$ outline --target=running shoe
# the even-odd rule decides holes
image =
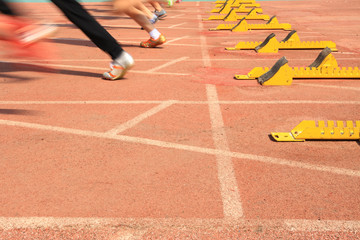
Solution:
[[[36,24],[26,19],[21,18],[17,17],[7,16],[0,16],[0,21],[11,31],[13,36],[9,37],[23,46],[26,46],[39,41],[48,37],[52,35],[56,32],[57,28],[56,24]]]
[[[49,37],[53,35],[57,30],[57,26],[54,24],[42,24],[40,25],[29,29],[23,28],[25,29],[21,29],[17,30],[18,38],[21,44],[25,45],[25,46],[41,40]]]
[[[56,53],[53,47],[47,45],[49,44],[42,40],[48,37],[57,31],[57,26],[53,24],[36,24],[29,20],[17,17],[7,16],[0,16],[0,22],[5,26],[9,33],[7,33],[3,39],[10,46],[9,51],[12,56],[21,57],[25,57],[45,59],[52,59],[56,58]]]
[[[144,42],[141,42],[140,45],[141,47],[146,48],[154,48],[159,45],[164,44],[166,42],[166,38],[161,34],[158,39],[154,39],[150,37],[150,39]]]
[[[157,19],[162,19],[166,17],[167,15],[165,10],[163,8],[161,11],[157,11],[155,10],[154,14],[155,12],[155,15],[159,18]]]
[[[134,60],[131,55],[124,51],[123,51],[120,56],[110,63],[110,71],[104,73],[103,75],[103,79],[110,80],[115,80],[123,78],[127,71],[132,68],[134,64]]]

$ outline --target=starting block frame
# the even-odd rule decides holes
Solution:
[[[360,79],[360,71],[358,67],[350,68],[342,67],[343,68],[338,67],[337,61],[331,53],[332,52],[330,48],[326,47],[318,56],[316,60],[312,64],[307,67],[296,67],[292,68],[287,65],[288,61],[284,56],[276,62],[274,66],[270,69],[267,67],[263,68],[261,67],[257,67],[253,69],[246,75],[235,75],[235,79],[244,80],[257,79],[261,85],[291,85],[294,78],[308,79],[337,79],[341,78],[352,79]]]
[[[257,13],[256,8],[252,8],[246,15],[237,15],[234,9],[233,9],[226,15],[213,15],[208,18],[203,20],[214,20],[233,21],[237,21],[243,19],[241,18],[245,18],[247,20],[269,20],[270,18],[270,16],[269,15],[259,14]]]
[[[353,121],[335,121],[318,121],[318,122],[311,120],[304,120],[289,132],[271,132],[271,135],[275,141],[284,142],[296,141],[315,140],[360,140],[360,121],[355,121],[355,125]]]
[[[254,4],[255,2],[255,0],[234,0],[232,4],[233,5],[237,6],[241,4],[247,3],[248,4]],[[222,7],[223,5],[224,4],[228,2],[228,0],[224,1],[226,0],[217,0],[216,2],[215,0],[216,7]]]
[[[215,8],[211,10],[211,13],[230,14],[228,13],[233,9],[235,9],[235,12],[238,13],[246,13],[250,12],[252,8],[255,8],[257,13],[261,13],[263,12],[261,8],[260,9],[260,4],[248,4],[244,3],[237,6],[232,5],[232,3],[226,3],[220,8]]]
[[[248,0],[244,1],[239,1],[235,0],[231,5],[232,8],[237,8],[241,6],[243,4],[247,6],[245,7],[260,7],[260,4],[255,2],[255,1]],[[214,7],[217,8],[222,8],[223,6],[223,4],[218,4]]]
[[[291,29],[291,25],[287,23],[284,23],[280,24],[277,19],[276,16],[274,16],[270,18],[270,20],[265,24],[248,24],[245,19],[246,18],[242,18],[237,24],[221,24],[216,27],[208,30],[212,31],[225,30],[230,30],[233,32],[245,32],[249,30],[283,30],[290,31]]]
[[[275,37],[275,33],[271,33],[263,42],[240,42],[234,47],[229,47],[224,49],[229,50],[254,50],[259,53],[278,53],[279,50],[285,50],[285,49],[289,50],[312,49],[323,49],[327,47],[333,51],[337,51],[335,42],[329,41],[305,41],[301,42],[296,30],[292,30],[280,43]]]

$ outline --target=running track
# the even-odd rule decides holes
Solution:
[[[56,50],[57,59],[37,60],[12,58],[6,55],[7,49],[1,44],[0,82],[0,239],[242,239],[246,238],[289,239],[358,239],[360,226],[360,144],[354,141],[312,141],[300,143],[279,143],[271,141],[268,135],[273,131],[289,131],[303,120],[360,120],[360,82],[356,80],[295,80],[291,86],[260,86],[254,81],[235,81],[233,75],[246,73],[256,66],[272,66],[281,56],[286,56],[290,66],[308,66],[317,56],[320,51],[281,51],[277,54],[257,55],[254,51],[226,52],[223,47],[234,46],[240,41],[263,41],[270,31],[254,31],[245,33],[209,32],[207,28],[216,27],[219,22],[201,21],[209,16],[214,4],[209,2],[183,2],[168,10],[169,16],[155,25],[169,39],[165,46],[155,49],[138,48],[138,43],[148,37],[133,21],[124,16],[111,16],[109,3],[88,3],[84,4],[136,59],[136,65],[125,79],[113,82],[100,80],[100,74],[108,69],[109,59],[48,3],[23,3],[28,14],[59,23],[60,30],[47,46]],[[280,22],[290,23],[303,41],[330,40],[336,43],[339,51],[333,54],[341,67],[360,66],[360,21],[358,0],[340,1],[320,0],[316,1],[258,1],[267,15],[277,15]],[[288,32],[275,31],[278,39],[282,39]]]

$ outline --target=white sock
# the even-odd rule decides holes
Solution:
[[[153,38],[155,40],[159,38],[161,34],[156,28],[154,29],[153,30],[149,32],[151,38]]]

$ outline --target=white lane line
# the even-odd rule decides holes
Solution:
[[[174,43],[169,44],[172,46],[177,46],[192,47],[199,47],[199,45],[197,44],[186,44]],[[218,46],[212,45],[208,47],[215,47],[213,48],[218,47],[220,46]]]
[[[145,112],[126,122],[106,132],[106,134],[112,135],[116,135],[124,131],[133,127],[142,121],[161,111],[177,102],[175,101],[166,101]]]
[[[177,38],[167,41],[165,44],[167,44],[180,40],[187,38],[188,38],[188,36],[185,36]]]
[[[231,157],[222,155],[216,155],[217,163],[218,177],[220,184],[223,206],[224,218],[233,218],[238,219],[244,217],[242,205],[238,188],[234,169],[232,159]],[[209,103],[209,108],[212,132],[215,148],[222,150],[229,151],[229,148],[225,130],[224,129],[224,123],[219,103]],[[214,85],[206,85],[207,98],[209,102],[214,101],[214,102],[218,101],[218,98],[216,88]]]
[[[260,219],[239,219],[234,221],[226,219],[203,219],[195,218],[191,219],[173,218],[88,218],[54,217],[0,217],[0,229],[6,230],[19,229],[34,229],[39,228],[62,229],[69,229],[109,227],[127,227],[132,230],[144,231],[147,229],[188,230],[196,231],[196,229],[215,229],[219,231],[223,230],[227,231],[232,230],[246,229],[255,230],[261,225],[264,230],[276,231],[303,232],[349,232],[354,233],[360,231],[360,221],[352,220],[318,220],[296,219],[258,220]]]
[[[51,37],[47,39],[53,40],[57,40],[70,41],[83,41],[90,42],[92,41],[88,39],[76,38],[67,38],[55,37]]]
[[[112,236],[109,236],[108,240],[137,240],[144,239],[143,236],[146,232],[146,230],[142,230],[131,227],[130,227],[123,225],[121,228],[117,229],[116,233]]]
[[[216,155],[218,175],[220,186],[220,190],[222,197],[224,218],[228,218],[239,219],[244,217],[242,205],[232,160],[231,156]],[[226,133],[224,129],[224,123],[219,103],[211,103],[214,102],[218,102],[218,98],[216,86],[207,84],[206,87],[207,99],[209,102],[209,109],[213,140],[216,149],[229,151],[228,143]],[[207,44],[205,36],[201,35],[200,37],[201,43],[201,52],[203,59],[203,63],[204,67],[212,67],[207,48]],[[203,30],[203,24],[199,14],[198,16],[199,22],[199,29]]]
[[[123,28],[141,29],[140,28],[135,25],[107,25],[103,27]],[[198,28],[192,28],[178,27],[177,30],[198,30]],[[157,29],[169,29],[169,27],[161,26],[156,26]]]
[[[177,27],[176,30],[198,30],[198,28],[194,28],[184,27]],[[160,26],[156,28],[163,29],[169,29],[169,27],[164,27]]]
[[[215,104],[238,105],[275,105],[280,104],[278,105],[287,104],[291,105],[294,104],[310,104],[333,105],[359,105],[360,101],[320,101],[304,100],[270,101],[265,101],[261,100],[257,101],[192,101],[170,100],[164,100],[167,101],[176,101],[177,104]],[[33,104],[37,105],[52,104],[159,104],[165,101],[163,100],[143,100],[145,101],[139,100],[130,101],[112,100],[82,100],[78,101],[0,101],[0,104],[17,105],[29,105]]]
[[[139,235],[134,236],[134,232],[136,231],[130,231],[123,230],[119,231],[112,236],[109,236],[108,240],[135,240],[142,239],[142,237],[143,236]]]
[[[184,14],[176,14],[178,15],[174,15],[167,18],[176,18],[186,15]]]
[[[161,69],[172,65],[185,60],[189,58],[190,57],[180,57],[182,58],[175,59],[171,61],[166,63],[154,68],[148,70],[147,72],[152,73],[153,73]]]
[[[186,24],[186,22],[183,22],[183,23],[172,25],[168,27],[169,29],[180,26]]]
[[[171,39],[169,42],[165,42],[164,45],[167,44],[173,46],[180,46],[195,47],[199,47],[199,44],[184,44],[174,43],[170,42],[172,41]],[[136,44],[139,42],[131,41],[121,41],[124,43]],[[219,47],[217,46],[210,46],[213,47]],[[136,62],[136,59],[135,60]]]
[[[345,90],[360,91],[360,86],[358,87],[341,86],[331,85],[316,84],[306,83],[294,83],[297,85],[313,87],[328,88],[332,88],[336,89]]]
[[[229,151],[220,149],[215,149],[193,146],[169,142],[138,137],[135,137],[123,135],[111,135],[101,132],[76,129],[40,124],[23,122],[6,120],[0,120],[0,125],[4,125],[18,127],[22,127],[39,130],[59,132],[83,136],[117,140],[127,142],[129,143],[142,144],[164,148],[182,150],[212,155],[216,156],[220,155],[233,158],[244,159],[271,164],[279,165],[298,168],[323,172],[328,173],[348,176],[353,177],[360,177],[360,171],[356,170],[340,168],[329,166],[298,162],[279,158],[255,155]]]
[[[201,35],[200,37],[200,41],[201,51],[203,62],[204,67],[209,67],[211,66],[210,57],[207,48],[208,47],[206,41],[206,39],[204,35]],[[203,25],[200,14],[199,16],[198,14],[199,28],[201,30],[203,29]]]
[[[35,104],[33,105],[54,104],[103,104],[160,104],[164,102],[165,101],[154,100],[156,101],[150,101],[152,100],[146,101],[140,101],[142,100],[136,101],[138,100],[132,101],[116,101],[118,100],[112,101],[105,101],[99,100],[101,101],[94,100],[96,101],[91,100],[89,101],[86,100],[82,101],[0,101],[0,104],[11,104],[30,105]]]

